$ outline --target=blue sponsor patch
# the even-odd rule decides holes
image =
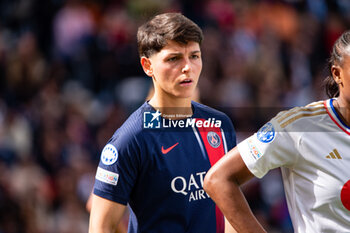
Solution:
[[[270,122],[268,122],[262,127],[261,127],[257,133],[257,136],[258,140],[264,143],[270,143],[275,137],[275,130],[273,126]]]
[[[111,144],[107,144],[102,151],[101,156],[101,160],[103,164],[107,165],[111,165],[117,161],[118,157],[118,152],[116,148]]]

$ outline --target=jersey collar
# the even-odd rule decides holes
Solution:
[[[342,130],[349,135],[350,135],[350,127],[345,124],[341,119],[338,113],[337,113],[333,104],[333,101],[336,99],[332,98],[334,99],[329,99],[324,101],[324,105],[326,109],[328,114],[334,123]]]

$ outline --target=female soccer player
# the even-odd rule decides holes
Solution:
[[[102,152],[96,175],[90,220],[89,233],[114,232],[127,204],[130,208],[130,218],[128,232],[170,232],[179,233],[183,232],[204,233],[224,232],[224,217],[203,189],[204,176],[209,168],[230,149],[235,146],[235,136],[232,124],[228,117],[222,113],[195,102],[191,101],[197,84],[202,67],[201,52],[202,31],[195,23],[178,13],[167,13],[156,16],[138,29],[137,38],[142,67],[146,74],[153,79],[154,93],[153,97],[132,114],[107,143]]]
[[[210,169],[205,178],[204,188],[220,208],[233,227],[239,232],[264,232],[249,208],[238,186],[255,176],[261,178],[271,169],[281,167],[286,196],[289,210],[295,232],[349,232],[350,228],[350,76],[350,31],[347,31],[335,42],[329,64],[330,75],[327,79],[326,89],[330,99],[309,104],[305,107],[299,107],[280,113],[253,135],[239,144]]]

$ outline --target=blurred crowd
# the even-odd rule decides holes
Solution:
[[[205,39],[202,47],[203,69],[199,84],[200,102],[226,112],[231,118],[237,131],[238,141],[252,133],[279,110],[326,98],[322,86],[323,80],[328,74],[327,59],[332,45],[338,36],[350,26],[350,1],[342,0],[127,0],[0,0],[0,233],[86,233],[88,229],[88,212],[85,205],[93,187],[94,177],[101,150],[107,141],[128,115],[144,101],[151,87],[151,80],[144,75],[139,62],[136,41],[136,29],[144,20],[157,13],[173,11],[181,12],[196,22],[203,30]],[[254,179],[243,187],[249,202],[259,219],[269,232],[293,232],[284,197],[279,170],[271,172],[261,180]]]

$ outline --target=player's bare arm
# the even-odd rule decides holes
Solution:
[[[248,204],[239,187],[242,184],[253,177],[253,176],[246,166],[241,157],[237,148],[235,148],[230,151],[209,170],[205,177],[204,184],[204,189],[216,203],[223,213],[230,224],[234,227],[237,232],[266,232],[264,230],[252,213]]]
[[[89,233],[113,233],[117,232],[118,225],[126,209],[126,206],[100,197],[93,194],[92,197],[92,204],[90,218],[89,229]]]

